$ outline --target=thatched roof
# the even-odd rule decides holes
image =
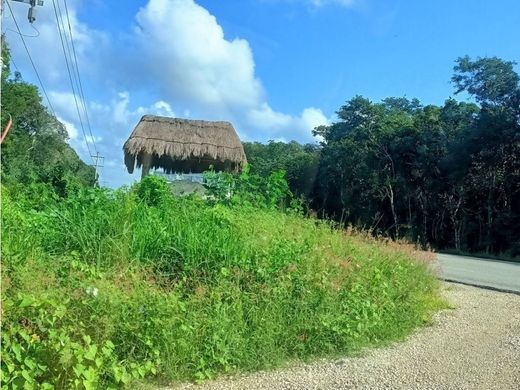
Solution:
[[[223,170],[227,171],[240,169],[247,161],[242,144],[230,122],[193,120],[144,115],[124,145],[125,163],[129,173],[133,172],[135,166],[141,167],[146,155],[151,156],[150,168],[162,168],[167,172],[203,172],[211,166],[218,171]]]

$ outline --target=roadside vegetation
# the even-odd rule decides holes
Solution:
[[[414,328],[426,323],[439,305],[436,280],[427,270],[427,258],[420,259],[410,247],[373,239],[367,235],[336,228],[328,222],[304,217],[296,202],[289,203],[288,186],[280,172],[264,178],[246,172],[240,176],[207,174],[209,201],[196,196],[180,198],[172,195],[165,181],[151,175],[134,187],[115,190],[84,187],[70,180],[62,197],[48,184],[2,187],[2,385],[7,388],[114,388],[127,386],[135,380],[152,377],[168,380],[202,380],[223,373],[274,367],[290,360],[353,353],[364,347],[402,338]]]

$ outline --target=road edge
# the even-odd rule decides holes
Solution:
[[[520,291],[503,288],[476,283],[466,282],[458,280],[440,277],[438,279],[446,282],[460,284],[473,287],[489,290],[505,293],[512,294],[520,296]]]

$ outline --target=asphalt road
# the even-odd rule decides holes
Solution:
[[[520,293],[520,263],[516,263],[472,257],[444,254],[437,254],[437,264],[439,268],[439,276],[446,280],[464,283],[471,285],[479,286]]]

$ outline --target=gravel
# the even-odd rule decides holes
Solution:
[[[384,348],[367,351],[363,356],[333,360],[321,360],[307,364],[300,364],[292,367],[240,376],[222,378],[199,385],[191,384],[178,384],[164,389],[189,390],[224,389],[228,390],[243,389],[431,389],[516,389],[520,389],[520,296],[449,283],[443,283],[443,293],[454,309],[440,312],[434,318],[432,326],[421,329],[402,342]]]

